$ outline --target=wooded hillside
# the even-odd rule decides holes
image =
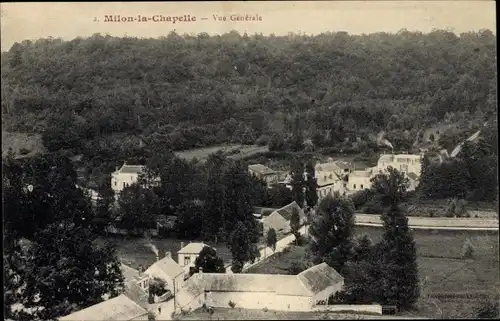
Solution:
[[[43,39],[13,44],[9,52],[2,53],[2,108],[5,130],[15,132],[41,133],[46,148],[51,152],[63,148],[83,153],[87,157],[124,157],[138,148],[161,146],[176,150],[229,142],[270,144],[271,149],[287,149],[289,133],[298,132],[316,148],[363,150],[370,146],[376,135],[383,131],[397,150],[408,150],[424,133],[420,130],[445,122],[462,124],[461,130],[470,133],[496,112],[496,36],[489,30],[465,33],[458,36],[451,32],[439,30],[426,34],[404,31],[394,34],[349,35],[343,31],[312,36],[292,35],[280,37],[248,36],[233,32],[220,36],[180,36],[174,33],[159,39],[120,38],[96,34],[89,38],[77,38],[73,40]]]

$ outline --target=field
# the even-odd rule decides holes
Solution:
[[[245,320],[315,320],[358,319],[387,319],[389,316],[380,316],[342,313],[324,312],[293,312],[269,311],[235,308],[215,308],[214,313],[210,316],[209,312],[204,312],[203,309],[199,309],[184,315],[179,315],[174,318],[177,320],[236,320],[240,319]]]
[[[418,315],[429,317],[468,317],[481,299],[498,289],[500,285],[499,268],[499,254],[498,231],[465,231],[439,230],[414,230],[414,235],[417,248],[419,274],[422,288]],[[304,260],[305,249],[303,247],[291,246],[289,251],[278,255],[250,269],[247,273],[264,273],[287,274],[287,268],[292,261]],[[368,234],[374,242],[380,241],[383,230],[377,227],[356,226],[356,235]],[[470,242],[473,248],[473,256],[470,260],[463,258],[465,242]]]
[[[177,152],[176,153],[177,156],[184,159],[189,161],[195,158],[202,160],[206,159],[209,155],[215,153],[219,151],[223,151],[225,155],[231,158],[236,159],[244,158],[249,157],[257,153],[269,151],[267,146],[246,145],[234,144],[232,145],[223,145],[193,149]]]

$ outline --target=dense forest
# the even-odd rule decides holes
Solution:
[[[489,29],[457,35],[448,31],[436,30],[427,34],[403,30],[395,34],[377,33],[366,35],[350,35],[344,32],[326,33],[314,36],[296,35],[281,36],[241,35],[234,31],[220,36],[171,34],[158,39],[121,38],[99,35],[67,41],[52,38],[17,43],[1,56],[2,78],[2,110],[4,130],[11,132],[39,133],[48,151],[66,150],[82,155],[90,168],[105,163],[112,169],[125,158],[158,152],[158,148],[176,150],[225,143],[269,144],[271,150],[298,150],[308,148],[348,152],[377,151],[376,139],[382,132],[397,151],[407,151],[424,142],[423,130],[445,124],[454,125],[426,141],[439,140],[439,148],[452,149],[454,144],[479,128],[488,119],[496,118],[496,37]]]

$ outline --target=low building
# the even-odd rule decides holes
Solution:
[[[177,263],[172,259],[170,251],[166,255],[163,259],[159,260],[150,266],[150,267],[143,273],[151,278],[158,278],[166,282],[166,289],[174,293],[183,286],[184,282],[184,276],[185,272],[183,268]]]
[[[230,274],[203,273],[201,270],[187,281],[185,287],[178,293],[176,311],[185,311],[199,309],[203,304],[214,307],[227,307],[230,301],[234,302],[236,307],[247,309],[260,309],[267,308],[271,310],[288,311],[308,311],[321,301],[342,290],[344,283],[344,278],[324,262],[297,275],[248,274],[244,273]]]
[[[147,310],[143,308],[125,295],[121,295],[116,297],[102,302],[63,317],[59,318],[59,321],[79,321],[86,320],[84,321],[121,320],[148,320],[148,314]]]
[[[258,178],[266,182],[268,186],[269,187],[273,185],[278,183],[278,173],[265,165],[259,164],[248,165],[248,171],[250,175],[254,175]]]

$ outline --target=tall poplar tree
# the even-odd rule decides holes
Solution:
[[[314,207],[317,203],[318,199],[317,190],[318,185],[317,184],[317,180],[315,176],[315,168],[311,160],[306,165],[306,179],[305,183],[306,189],[305,196],[306,202],[309,207]]]
[[[314,263],[318,264],[322,262],[325,262],[334,268],[342,275],[345,263],[352,257],[353,251],[354,210],[354,206],[350,200],[346,198],[337,196],[335,198],[328,194],[320,203],[315,216],[309,228],[309,233],[312,238],[311,247]]]
[[[302,208],[304,204],[304,184],[305,186],[304,177],[304,165],[299,159],[295,159],[293,164],[292,173],[292,178],[291,182],[292,188],[293,200]]]

